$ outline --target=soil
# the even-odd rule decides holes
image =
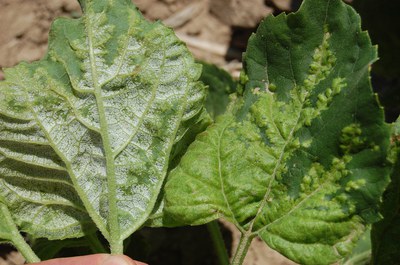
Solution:
[[[241,55],[245,49],[248,37],[253,32],[262,18],[270,14],[298,8],[300,0],[248,0],[244,1],[230,0],[135,0],[133,1],[149,20],[161,20],[167,25],[174,28],[179,38],[186,42],[189,48],[198,59],[217,64],[230,72],[235,76],[239,75]],[[79,17],[81,13],[77,0],[0,0],[0,52],[0,80],[4,77],[1,68],[10,67],[21,61],[32,61],[40,59],[46,53],[49,28],[52,21],[57,17]]]
[[[249,0],[243,1],[227,0],[133,0],[148,19],[153,20],[162,20],[167,25],[174,28],[178,37],[185,41],[190,49],[198,59],[217,64],[238,77],[241,65],[241,54],[245,49],[248,38],[262,18],[270,14],[293,9],[299,7],[299,1],[283,0]],[[78,17],[82,14],[76,0],[0,0],[0,80],[4,78],[1,68],[11,67],[21,61],[32,61],[40,59],[46,53],[49,28],[53,19],[60,16],[69,17]],[[153,265],[161,264],[166,265],[179,264],[192,265],[217,264],[211,245],[210,239],[204,226],[169,229],[145,229],[136,235],[147,248],[147,255],[139,254],[135,256]],[[269,248],[260,239],[255,239],[245,261],[245,265],[284,265],[295,264]],[[2,245],[0,249],[0,265],[24,264],[24,260],[21,255],[10,247]],[[221,226],[228,246],[234,246],[238,244],[239,234],[235,227],[224,222]]]

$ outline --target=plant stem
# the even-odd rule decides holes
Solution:
[[[229,258],[222,235],[220,229],[218,222],[219,221],[213,221],[209,223],[207,223],[207,228],[209,232],[214,246],[215,252],[218,258],[220,265],[229,265]]]
[[[96,234],[97,233],[93,233],[86,236],[87,239],[90,243],[90,248],[94,254],[97,253],[108,253],[109,251],[108,252],[102,243],[101,243]]]
[[[232,260],[231,265],[242,265],[245,257],[247,253],[250,246],[252,240],[254,236],[250,233],[246,233],[241,235],[240,241],[236,250],[236,252]]]
[[[118,255],[123,254],[123,241],[119,241],[113,240],[114,241],[110,241],[110,250],[111,254]]]
[[[39,257],[37,256],[29,245],[21,235],[22,234],[19,233],[15,234],[13,240],[12,238],[12,242],[13,244],[24,257],[28,263],[34,263],[39,262],[41,261]]]
[[[3,216],[4,216],[4,220],[2,220],[10,230],[10,237],[6,239],[8,240],[13,244],[29,263],[33,263],[41,261],[39,257],[35,254],[31,247],[27,243],[23,237],[20,233],[12,217],[10,212],[6,206],[0,202],[0,211]]]

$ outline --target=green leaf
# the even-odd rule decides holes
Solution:
[[[351,254],[344,260],[343,264],[346,265],[367,265],[371,264],[371,230],[370,228],[366,230],[366,231],[361,237],[359,241],[358,241]]]
[[[256,34],[251,37],[244,58],[245,65],[244,70],[248,80],[241,105],[217,119],[216,123],[200,134],[183,157],[178,167],[172,171],[165,186],[166,200],[166,210],[176,219],[191,225],[198,225],[222,217],[235,224],[242,233],[244,237],[232,264],[240,264],[248,240],[258,236],[270,246],[296,262],[303,264],[330,264],[343,259],[349,254],[368,224],[379,220],[378,205],[382,193],[388,182],[388,170],[386,156],[389,140],[388,126],[384,123],[383,113],[371,89],[369,74],[370,64],[376,60],[376,48],[372,46],[367,33],[361,31],[359,17],[353,9],[339,0],[305,0],[298,13],[266,18],[261,24]]]
[[[143,224],[153,209],[167,171],[173,146],[181,140],[192,124],[196,123],[201,112],[205,91],[203,85],[196,81],[200,76],[201,65],[195,63],[185,45],[167,28],[160,23],[148,23],[128,0],[80,0],[84,15],[78,19],[59,19],[54,22],[50,34],[49,51],[43,60],[30,64],[23,63],[5,72],[6,80],[0,83],[0,183],[0,190],[21,229],[37,237],[44,236],[53,239],[82,236],[85,231],[85,225],[92,220],[111,244],[113,253],[122,252],[122,241]]]
[[[189,146],[195,139],[196,135],[204,131],[211,122],[211,118],[205,108],[198,116],[197,120],[191,121],[191,127],[186,129],[186,130],[178,142],[174,146],[171,155],[168,172],[179,164],[180,160],[187,150]],[[146,226],[153,227],[173,227],[180,226],[183,224],[173,219],[168,213],[164,211],[164,202],[165,198],[163,188],[160,193],[152,213],[151,214],[145,224]]]
[[[208,92],[205,103],[206,108],[211,117],[215,120],[215,118],[225,112],[230,102],[230,95],[236,92],[237,83],[235,82],[230,74],[224,70],[214,65],[202,62],[203,68],[202,73],[200,79],[204,84],[208,86]]]
[[[203,82],[208,88],[205,103],[206,110],[200,116],[198,121],[190,127],[191,131],[186,133],[186,137],[183,137],[181,141],[174,146],[173,154],[173,158],[170,164],[169,168],[172,169],[178,165],[181,158],[185,153],[188,147],[194,140],[196,135],[204,131],[208,125],[212,122],[211,118],[215,120],[216,117],[224,113],[228,107],[229,103],[234,99],[234,94],[236,91],[237,84],[230,75],[224,70],[214,65],[202,62],[202,73],[199,80]],[[154,227],[174,227],[183,225],[178,220],[174,220],[168,213],[164,211],[164,193],[162,192],[159,197],[159,200],[149,219],[146,223],[147,226]]]
[[[384,194],[382,209],[381,209],[384,219],[378,222],[373,225],[371,234],[372,240],[372,264],[380,265],[381,264],[398,264],[400,257],[400,198],[400,118],[393,124],[392,141],[393,144],[392,149],[394,164],[391,174],[391,181]]]

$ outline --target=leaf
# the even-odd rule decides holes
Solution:
[[[343,264],[346,265],[367,265],[371,264],[371,230],[370,228],[366,230],[366,231],[361,237],[359,241],[358,241],[351,254],[344,260]]]
[[[205,110],[198,119],[200,120],[190,127],[191,132],[186,133],[186,137],[182,138],[182,140],[174,146],[172,160],[169,167],[171,169],[175,168],[179,163],[181,158],[186,152],[189,145],[195,140],[195,136],[204,131],[208,125],[212,122],[211,118],[214,120],[220,115],[224,113],[231,101],[231,96],[234,100],[234,94],[236,91],[237,84],[230,75],[224,70],[214,65],[202,62],[202,73],[199,80],[205,84],[208,88],[205,103],[206,112]],[[146,226],[153,227],[175,227],[183,225],[179,220],[174,220],[164,209],[165,200],[163,190],[159,197],[158,202],[151,215],[146,223]]]
[[[203,68],[202,73],[200,79],[204,84],[208,86],[208,92],[205,103],[206,108],[211,117],[214,119],[225,112],[227,107],[230,102],[230,95],[236,92],[237,83],[235,82],[230,74],[224,70],[214,65],[202,62]]]
[[[49,52],[44,59],[32,64],[23,63],[12,69],[6,69],[6,81],[0,83],[0,162],[0,189],[20,228],[36,237],[43,236],[53,239],[82,236],[85,231],[85,225],[92,220],[111,244],[113,253],[122,252],[122,241],[143,224],[152,211],[166,174],[173,146],[179,142],[193,123],[197,122],[201,112],[205,92],[202,84],[196,81],[200,75],[201,66],[195,62],[185,45],[167,28],[160,23],[148,23],[128,0],[80,0],[84,15],[78,19],[59,19],[54,22],[50,34]]]
[[[207,113],[204,111],[200,117],[198,122],[190,127],[191,132],[186,133],[186,137],[182,138],[180,142],[174,146],[173,155],[173,159],[170,164],[169,168],[172,169],[178,165],[181,158],[186,152],[187,148],[194,140],[196,135],[204,131],[211,122],[211,118],[214,119],[225,112],[231,102],[234,101],[237,84],[228,72],[214,65],[202,62],[202,73],[199,80],[203,82],[208,87],[208,91],[205,102],[205,106]],[[168,213],[164,211],[164,193],[161,192],[158,202],[152,214],[146,224],[147,226],[154,227],[174,227],[183,225],[178,220],[174,220]]]
[[[198,119],[191,122],[190,128],[185,128],[187,129],[184,134],[176,144],[175,144],[171,153],[171,159],[169,165],[168,172],[179,164],[180,160],[187,150],[190,144],[195,140],[195,136],[204,131],[211,122],[211,118],[205,109],[198,115]],[[153,211],[146,222],[144,226],[155,227],[172,227],[181,226],[182,224],[176,220],[173,219],[168,213],[164,211],[164,202],[165,198],[164,193],[162,189],[159,195]]]
[[[388,181],[388,169],[386,159],[388,144],[388,128],[383,121],[383,113],[372,92],[368,74],[370,65],[376,58],[376,48],[372,46],[367,33],[361,31],[359,17],[352,8],[337,0],[306,0],[298,13],[266,18],[250,39],[244,59],[244,70],[248,80],[241,105],[217,119],[216,123],[200,134],[168,178],[165,188],[166,200],[166,211],[176,219],[187,224],[198,225],[222,217],[235,224],[243,234],[244,242],[239,248],[236,257],[240,259],[248,240],[258,236],[270,246],[296,262],[303,264],[330,264],[343,259],[349,254],[368,224],[379,219],[378,204],[382,193]]]
[[[83,236],[83,234],[95,229],[72,185],[73,185],[61,161],[54,152],[45,136],[32,116],[27,110],[28,106],[23,100],[26,96],[25,92],[16,86],[13,87],[5,82],[0,82],[0,89],[0,128],[0,197],[3,197],[3,201],[9,208],[18,226],[23,231],[33,234],[38,237],[46,237],[52,239]]]
[[[400,139],[400,118],[393,124],[392,141],[393,144],[392,149],[394,164],[391,174],[391,182],[385,191],[381,210],[383,215],[384,219],[378,222],[373,225],[371,234],[372,242],[372,264],[398,264],[400,257],[400,241],[399,243],[400,235]]]

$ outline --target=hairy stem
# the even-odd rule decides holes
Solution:
[[[10,226],[11,232],[10,230],[12,237],[9,239],[12,243],[19,251],[29,263],[31,263],[40,262],[40,258],[36,255],[32,249],[19,232],[17,227],[7,207],[4,205],[0,203],[0,209],[3,215],[5,220],[1,221],[6,223],[9,228]]]
[[[29,245],[19,233],[15,235],[12,242],[13,244],[24,257],[28,263],[34,263],[39,262],[41,261],[39,257],[37,256]]]
[[[207,228],[209,232],[214,246],[215,252],[218,258],[220,265],[229,265],[229,258],[222,235],[218,222],[219,221],[211,221],[213,222],[207,223]]]
[[[240,241],[238,245],[234,256],[232,260],[231,265],[242,265],[245,257],[247,253],[250,246],[252,240],[254,236],[250,233],[246,233],[241,235]]]

